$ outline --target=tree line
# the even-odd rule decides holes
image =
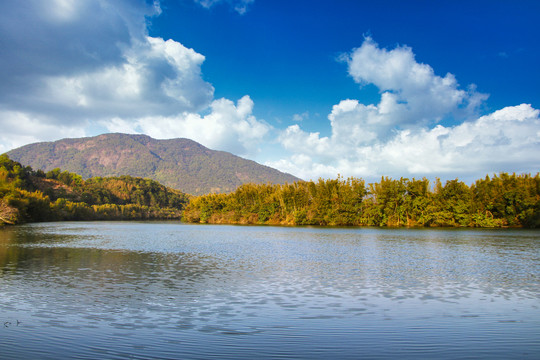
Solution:
[[[210,194],[193,198],[185,209],[183,219],[188,222],[207,223],[354,226],[489,227],[540,227],[540,175],[500,173],[477,181],[470,186],[457,179],[447,181],[444,185],[438,178],[432,185],[428,179],[392,179],[384,176],[379,182],[366,184],[364,180],[355,178],[320,179],[316,181],[298,182],[282,185],[260,185],[248,184],[240,186],[235,192],[228,194]]]
[[[34,171],[31,167],[25,167],[4,155],[0,155],[0,224],[15,224],[25,222],[69,220],[128,220],[151,219],[180,219],[184,207],[189,201],[189,196],[179,191],[168,188],[152,180],[126,176],[102,178],[98,177],[85,180],[79,175],[58,169],[52,170],[46,173],[41,170]]]
[[[115,177],[98,177],[85,180],[79,175],[58,169],[45,172],[24,166],[0,154],[0,224],[15,224],[23,222],[69,220],[91,220],[182,219],[189,222],[202,223],[349,226],[388,226],[521,227],[540,228],[540,175],[502,173],[477,180],[470,187],[458,179],[442,182],[437,178],[433,184],[428,179],[389,178],[383,176],[379,182],[366,184],[365,180],[354,178],[320,179],[316,181],[303,181],[282,185],[260,184],[245,184],[228,194],[210,194],[194,197],[164,186],[153,180],[125,176]]]

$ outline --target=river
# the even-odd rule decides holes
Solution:
[[[463,229],[399,229],[194,225],[175,222],[59,222],[0,228],[0,359],[354,359],[427,358],[448,359],[463,358],[538,359],[540,354],[540,231],[516,229],[489,230]]]

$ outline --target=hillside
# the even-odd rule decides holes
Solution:
[[[263,184],[268,183],[277,184],[290,183],[301,180],[291,175],[226,152],[211,150],[194,141],[187,139],[156,140],[145,135],[132,135],[115,133],[86,138],[71,139],[31,144],[13,150],[7,153],[10,158],[32,168],[47,171],[57,168],[79,174],[85,179],[98,176],[120,176],[125,175],[153,179],[167,186],[190,194],[199,195],[213,192],[222,193],[232,192],[241,185],[245,183]]]
[[[30,167],[24,167],[19,163],[11,160],[5,155],[0,155],[0,224],[15,224],[25,222],[65,220],[118,220],[179,219],[183,209],[189,200],[189,196],[177,190],[168,188],[152,180],[127,176],[104,178],[99,177],[83,180],[79,175],[55,169],[46,173],[40,170],[35,171]]]

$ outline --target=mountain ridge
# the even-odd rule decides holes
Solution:
[[[290,183],[301,180],[294,176],[223,151],[212,150],[190,139],[182,138],[159,140],[146,135],[136,134],[109,133],[91,137],[63,139],[51,142],[42,142],[30,144],[14,149],[6,153],[12,159],[33,168],[48,171],[57,168],[79,174],[84,178],[127,175],[155,180],[167,186],[190,194],[197,195],[215,192],[220,193],[232,192],[244,183],[270,183],[277,184]]]

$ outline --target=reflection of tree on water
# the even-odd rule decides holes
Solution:
[[[11,294],[15,306],[29,311],[38,316],[51,316],[50,311],[59,316],[83,315],[87,320],[148,325],[156,320],[168,323],[175,318],[179,321],[183,309],[185,317],[193,317],[199,299],[214,288],[227,281],[227,270],[210,257],[181,253],[159,253],[63,247],[62,243],[69,239],[64,236],[50,236],[54,246],[36,246],[38,234],[24,231],[20,228],[0,230],[0,276],[4,293]]]
[[[15,270],[18,264],[22,254],[19,247],[15,246],[16,244],[17,228],[8,227],[4,228],[0,228],[0,277],[7,272],[11,272]]]
[[[26,272],[36,274],[43,273],[52,276],[48,280],[55,280],[56,276],[50,273],[68,274],[73,277],[73,287],[89,282],[96,282],[98,289],[110,284],[117,286],[127,283],[132,283],[138,286],[156,286],[173,289],[180,288],[183,282],[188,283],[192,281],[202,280],[206,277],[212,278],[212,273],[217,271],[217,263],[210,258],[191,254],[180,254],[154,253],[72,247],[59,245],[53,246],[31,246],[34,242],[34,236],[26,234],[27,242],[20,242],[20,234],[10,230],[0,230],[0,269],[17,268]],[[53,236],[62,240],[68,239],[72,236],[60,235]],[[224,269],[219,269],[221,275]]]

